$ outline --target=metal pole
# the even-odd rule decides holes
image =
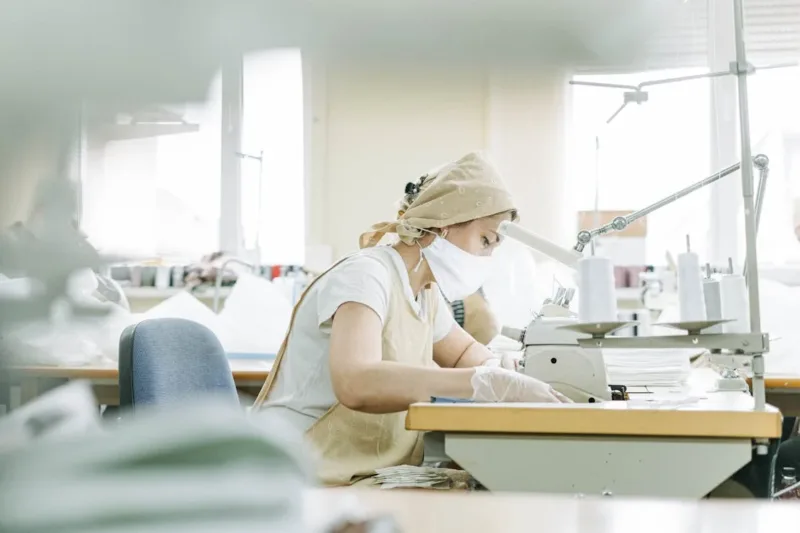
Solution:
[[[763,155],[759,155],[754,158],[754,163],[759,172],[759,182],[755,202],[755,222],[756,234],[758,231],[760,226],[760,222],[766,191],[767,179],[769,174],[768,159]]]
[[[753,165],[742,165],[741,171],[743,203],[745,216],[746,260],[749,281],[748,286],[750,310],[750,325],[751,333],[759,333],[761,329],[756,230],[754,200]],[[744,20],[742,0],[734,0],[734,22],[736,55],[735,70],[737,77],[741,148],[741,160],[752,162],[751,147],[747,79],[749,66],[747,62],[744,38]],[[762,354],[755,354],[753,358],[753,379],[752,384],[756,410],[765,410],[764,358]]]
[[[234,255],[241,254],[243,246],[243,231],[241,221],[242,190],[241,175],[241,162],[237,152],[241,151],[242,129],[243,97],[242,89],[243,83],[243,69],[241,55],[231,58],[226,58],[222,67],[221,87],[222,95],[220,161],[221,183],[220,194],[219,249]]]
[[[261,238],[262,224],[263,200],[264,160],[264,150],[262,149],[259,154],[258,160],[259,162],[258,189],[258,197],[259,199],[257,215],[257,221],[258,225],[256,235],[256,248],[257,252],[256,265],[258,269],[260,269],[262,260]]]
[[[756,235],[758,235],[760,226],[760,222],[766,191],[767,180],[769,173],[769,161],[767,156],[763,155],[757,155],[754,159],[754,165],[758,168],[759,176],[759,180],[755,203],[755,221]],[[743,275],[747,280],[747,266],[745,263],[743,271]]]

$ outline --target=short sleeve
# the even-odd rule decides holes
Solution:
[[[436,315],[434,319],[433,328],[433,342],[435,343],[444,339],[456,324],[455,320],[450,310],[450,306],[443,297],[440,291],[435,290],[436,298],[438,299]]]
[[[320,280],[321,285],[317,297],[318,325],[322,325],[330,320],[341,305],[351,302],[365,305],[374,311],[379,317],[383,325],[387,314],[389,305],[391,281],[390,274],[386,266],[377,259],[367,256],[354,256],[333,269]]]

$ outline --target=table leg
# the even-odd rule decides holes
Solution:
[[[6,414],[10,409],[10,402],[11,388],[10,383],[4,381],[0,381],[0,416]]]

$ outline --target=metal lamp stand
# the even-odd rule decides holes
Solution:
[[[653,85],[704,78],[732,75],[737,76],[741,162],[725,169],[650,206],[625,217],[619,217],[602,227],[589,231],[580,231],[575,249],[580,252],[595,236],[625,229],[630,222],[662,207],[737,170],[741,171],[742,191],[745,221],[746,255],[745,262],[750,312],[750,333],[710,335],[693,332],[684,336],[653,338],[595,338],[585,343],[588,345],[625,348],[655,348],[667,342],[677,346],[700,346],[710,348],[734,350],[752,357],[752,391],[756,410],[764,410],[766,406],[764,375],[765,368],[763,354],[769,349],[769,335],[761,332],[760,303],[756,236],[759,215],[754,198],[754,186],[753,165],[757,167],[761,175],[759,206],[763,205],[763,192],[768,171],[768,159],[762,155],[752,158],[751,147],[747,77],[756,70],[747,62],[744,38],[744,21],[742,0],[732,0],[734,5],[734,32],[736,56],[728,71],[702,74],[645,82],[637,86],[588,82],[570,82],[574,84],[622,89],[627,90],[624,103],[606,122],[611,122],[630,102],[641,103],[647,101],[647,94],[642,88]],[[759,443],[758,451],[766,453],[765,443]],[[763,68],[777,68],[791,65],[782,64]]]

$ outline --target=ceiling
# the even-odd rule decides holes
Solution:
[[[171,0],[73,0],[57,2],[50,0],[4,0],[0,28],[0,99],[28,101],[68,101],[85,97],[96,100],[113,99],[167,102],[204,98],[209,82],[223,60],[247,50],[271,47],[302,47],[306,54],[324,57],[331,61],[424,62],[440,65],[491,64],[585,65],[599,62],[623,67],[631,62],[642,42],[686,8],[688,3],[717,0],[260,0]]]

